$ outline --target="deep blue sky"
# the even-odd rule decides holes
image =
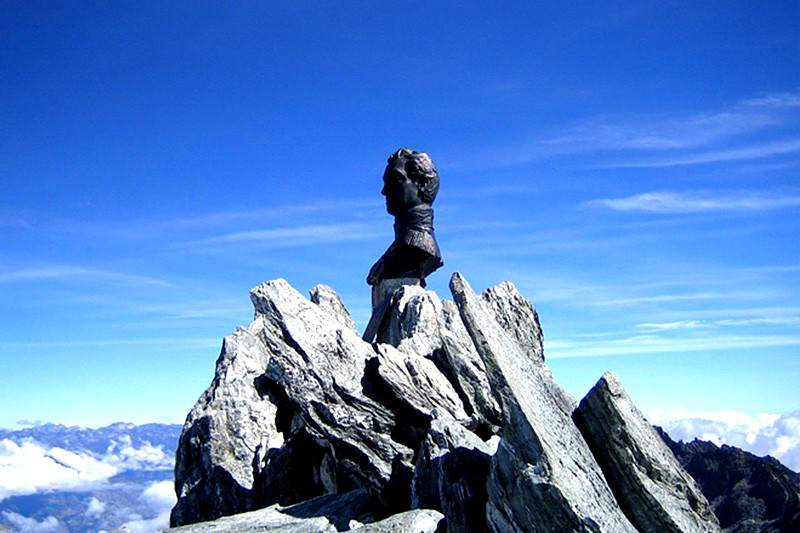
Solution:
[[[391,222],[378,195],[386,156],[401,145],[429,152],[439,168],[443,185],[435,206],[437,229],[446,265],[430,279],[430,286],[446,297],[449,274],[459,269],[477,290],[510,278],[538,308],[544,326],[548,359],[559,380],[579,398],[605,370],[614,370],[642,408],[783,413],[800,408],[800,231],[800,3],[786,2],[485,3],[119,2],[5,2],[0,13],[0,362],[3,374],[1,427],[32,419],[93,425],[116,420],[181,420],[210,380],[222,337],[252,318],[247,290],[264,280],[283,276],[303,293],[318,282],[335,286],[362,327],[369,317],[366,271],[391,240]]]

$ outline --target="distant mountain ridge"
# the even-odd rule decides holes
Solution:
[[[704,495],[711,504],[722,528],[726,531],[737,533],[766,532],[791,532],[800,531],[800,474],[791,470],[771,456],[760,457],[735,447],[697,440],[686,443],[673,441],[665,431],[655,425],[657,431],[685,469],[700,486]]]
[[[50,446],[73,450],[85,450],[97,453],[103,453],[114,440],[125,437],[130,437],[132,445],[139,446],[146,442],[154,446],[163,446],[165,450],[169,449],[174,451],[182,426],[178,424],[149,423],[140,425],[122,422],[116,422],[104,427],[94,428],[47,423],[17,430],[4,429],[0,428],[0,439],[8,439],[17,442],[27,439],[33,439],[40,443]]]

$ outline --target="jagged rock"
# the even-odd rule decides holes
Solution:
[[[501,444],[492,460],[488,488],[487,521],[490,529],[497,532],[528,531],[635,531],[617,504],[594,458],[571,418],[576,402],[556,383],[548,368],[530,356],[522,346],[493,317],[459,273],[452,276],[450,286],[464,324],[485,364],[493,393],[499,399],[504,415]]]
[[[375,359],[376,367],[375,376],[382,386],[382,390],[392,397],[391,404],[401,404],[404,411],[410,412],[411,418],[425,420],[426,427],[431,419],[432,410],[437,409],[456,419],[468,419],[460,399],[450,383],[431,360],[417,355],[403,353],[392,346],[379,343],[376,347],[377,355]]]
[[[366,491],[362,489],[343,494],[322,496],[304,502],[284,507],[275,505],[259,510],[235,515],[166,530],[170,533],[242,533],[263,532],[286,533],[331,533],[349,530],[351,521],[371,520],[371,501]]]
[[[367,360],[375,356],[372,345],[361,340],[355,331],[330,318],[327,312],[303,297],[283,279],[263,283],[250,292],[260,325],[258,334],[271,356],[265,377],[265,387],[276,400],[279,408],[280,429],[285,432],[287,443],[303,438],[310,447],[317,446],[316,453],[301,453],[300,459],[309,463],[318,462],[309,469],[324,479],[291,480],[296,483],[309,483],[308,491],[298,496],[310,497],[328,490],[341,492],[362,486],[383,497],[385,504],[402,506],[409,496],[394,493],[395,489],[402,493],[410,480],[412,450],[390,438],[396,422],[393,413],[373,398],[368,397],[362,384]],[[266,480],[265,493],[270,493],[269,475]],[[269,463],[264,471],[271,471]]]
[[[436,293],[426,290],[418,285],[405,285],[395,290],[391,306],[389,308],[378,337],[379,342],[393,345],[405,353],[429,357],[441,347],[439,335],[439,320],[442,305]]]
[[[574,419],[599,463],[618,501],[631,522],[641,531],[651,531],[683,533],[719,531],[719,524],[704,496],[691,477],[685,472],[669,449],[635,406],[616,377],[608,371],[583,399],[574,413]]]
[[[310,300],[326,311],[340,324],[356,332],[356,326],[354,322],[339,296],[333,288],[323,284],[318,284],[310,290]]]
[[[485,509],[487,498],[486,483],[489,473],[491,456],[495,453],[499,439],[495,437],[488,443],[452,419],[435,418],[432,423],[419,452],[413,479],[412,506],[419,508],[433,508],[441,511],[445,514],[448,531],[463,533],[480,533],[486,531],[486,513]]]
[[[380,340],[396,347],[403,353],[430,358],[447,378],[461,400],[466,413],[473,418],[476,426],[493,427],[499,419],[499,407],[491,394],[483,361],[477,353],[467,332],[463,325],[455,304],[449,300],[441,301],[434,292],[425,290],[418,285],[402,286],[396,292],[383,329],[379,336]]]
[[[687,471],[694,479],[713,508],[722,528],[730,533],[785,532],[800,531],[800,474],[789,469],[770,456],[759,457],[735,447],[697,440],[687,443],[673,441],[661,428],[655,427],[656,431]]]
[[[276,427],[276,406],[268,399],[261,397],[254,383],[266,370],[270,358],[263,344],[251,331],[240,328],[233,334],[225,338],[212,383],[199,399],[187,417],[177,448],[175,470],[175,486],[178,499],[170,517],[173,526],[253,509],[256,497],[255,480],[253,466],[259,451],[280,446],[283,439]]]
[[[517,341],[518,345],[531,357],[537,361],[544,362],[543,335],[539,321],[538,314],[532,304],[524,298],[511,281],[504,281],[498,285],[488,289],[480,295],[488,311],[490,310],[496,322]]]

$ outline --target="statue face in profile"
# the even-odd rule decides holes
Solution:
[[[433,202],[438,192],[439,186],[439,177],[433,162],[427,154],[402,148],[389,157],[383,177],[383,187],[381,192],[386,198],[387,213],[397,216],[413,208],[424,204],[430,206]]]
[[[404,168],[403,161],[398,159],[393,164],[391,163],[387,166],[383,176],[383,187],[380,193],[386,197],[386,206],[389,214],[396,215],[404,212],[411,208],[424,203],[420,197],[420,193],[418,185],[408,177]]]

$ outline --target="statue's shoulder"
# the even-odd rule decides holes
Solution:
[[[437,257],[441,257],[441,253],[437,242],[432,232],[418,230],[416,229],[408,229],[401,235],[397,244],[419,249],[430,255]]]

